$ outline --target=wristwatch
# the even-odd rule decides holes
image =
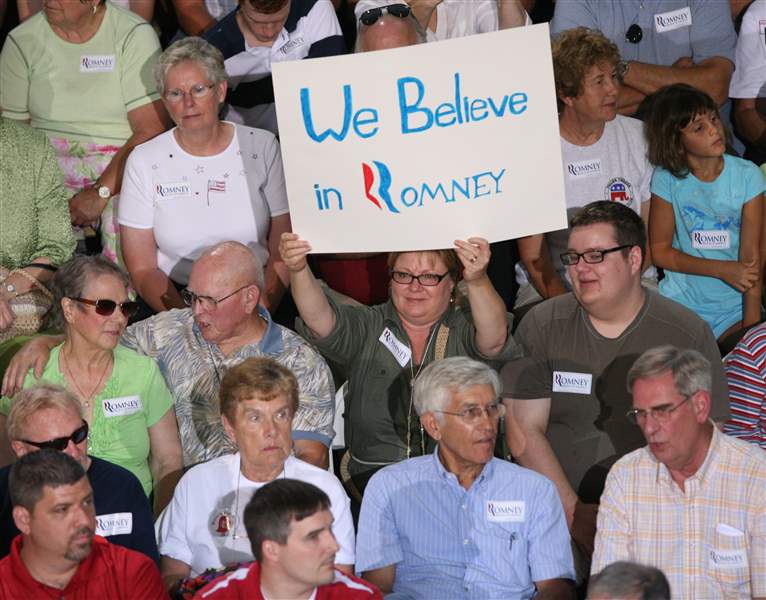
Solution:
[[[112,197],[112,193],[109,187],[104,185],[99,185],[97,189],[98,196],[103,199],[108,200]]]
[[[630,65],[629,61],[622,60],[617,63],[616,68],[616,73],[618,80],[622,83],[629,69]]]
[[[7,284],[3,284],[3,291],[8,295],[14,297],[18,294],[16,294],[17,291],[15,286],[11,283],[5,283]]]

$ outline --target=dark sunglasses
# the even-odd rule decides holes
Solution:
[[[642,29],[639,25],[634,23],[630,26],[626,32],[625,37],[628,42],[635,44],[641,42],[643,35]]]
[[[43,449],[47,448],[59,451],[64,451],[67,447],[70,440],[76,445],[82,442],[87,438],[89,430],[87,422],[83,421],[82,426],[77,429],[70,435],[42,442],[35,442],[27,440],[19,440],[25,443],[35,447],[39,449]]]
[[[94,300],[83,298],[71,298],[71,300],[94,306],[97,314],[104,316],[108,316],[112,315],[117,307],[119,306],[124,316],[129,318],[136,314],[139,309],[139,303],[132,301],[117,303],[116,301],[105,299]]]
[[[368,9],[361,14],[359,19],[362,24],[366,26],[371,26],[386,13],[402,19],[406,18],[410,15],[411,11],[410,7],[405,4],[398,3],[380,7]]]

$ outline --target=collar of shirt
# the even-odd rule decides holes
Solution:
[[[645,448],[651,460],[655,462],[657,466],[656,482],[660,485],[664,485],[675,490],[681,495],[688,496],[704,485],[709,475],[716,457],[720,443],[720,436],[723,435],[711,420],[710,422],[713,427],[713,434],[704,462],[696,472],[684,481],[684,491],[682,492],[673,479],[667,466],[656,459],[649,449]]]
[[[275,355],[281,353],[284,348],[284,344],[280,327],[274,323],[267,309],[258,304],[257,310],[259,315],[266,323],[266,330],[260,341],[255,344],[247,344],[257,346],[263,354]],[[195,321],[192,326],[192,329],[197,341],[202,347],[206,346],[210,347],[212,352],[221,353],[217,345],[208,343],[203,337]],[[230,355],[235,358],[242,349],[239,349]]]
[[[432,455],[432,463],[438,477],[443,481],[449,485],[455,486],[465,492],[470,492],[473,490],[486,487],[491,479],[494,469],[494,465],[492,459],[487,463],[472,484],[470,490],[465,490],[460,484],[455,474],[447,470],[442,463],[439,457],[439,452],[440,448],[438,444]]]

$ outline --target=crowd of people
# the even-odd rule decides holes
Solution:
[[[766,599],[766,325],[764,303],[766,229],[766,2],[681,0],[104,0],[0,0],[0,18],[20,23],[3,29],[0,75],[0,600],[5,598],[404,599],[441,600],[455,598]],[[568,228],[492,244],[478,231],[468,231],[448,249],[319,256],[291,225],[271,73],[273,63],[404,47],[530,25],[546,19],[548,7],[562,162],[545,167],[563,175]]]

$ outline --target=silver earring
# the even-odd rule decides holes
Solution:
[[[93,14],[94,15],[96,15],[98,8],[98,2],[94,3],[92,8]]]

